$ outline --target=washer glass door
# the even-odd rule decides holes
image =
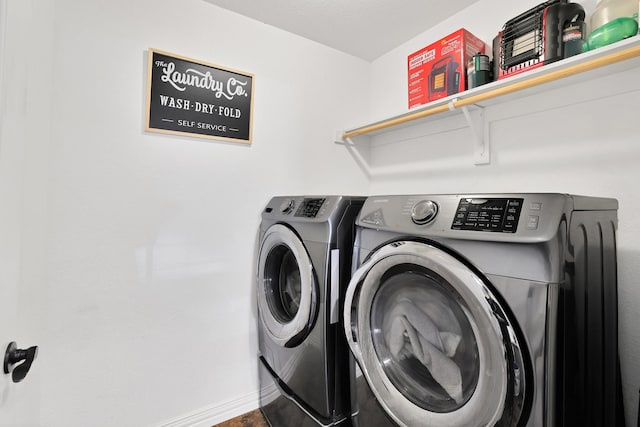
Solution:
[[[426,410],[441,413],[454,411],[464,405],[475,391],[479,378],[480,360],[475,334],[459,297],[442,277],[433,271],[415,264],[399,264],[386,271],[371,304],[371,334],[376,357],[389,381],[408,399],[416,405]]]
[[[277,224],[270,227],[265,234],[262,240],[258,264],[258,293],[257,297],[261,321],[271,338],[281,345],[290,347],[298,344],[306,335],[314,320],[316,295],[316,283],[311,261],[302,242],[295,233],[284,225]]]
[[[493,426],[499,421],[512,421],[515,393],[522,399],[524,380],[521,370],[522,358],[515,334],[498,303],[480,277],[459,260],[441,249],[424,243],[404,241],[391,243],[377,251],[354,275],[347,291],[345,310],[345,327],[349,344],[372,390],[382,407],[401,426],[437,425],[442,426]]]

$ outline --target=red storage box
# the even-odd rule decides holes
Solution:
[[[442,39],[408,56],[408,104],[409,108],[437,100],[465,90],[466,67],[471,57],[477,53],[485,53],[485,43],[467,30],[462,28]]]

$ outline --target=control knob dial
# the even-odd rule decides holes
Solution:
[[[284,214],[289,214],[294,209],[295,205],[295,201],[292,199],[288,199],[284,201],[283,201],[280,207],[280,211]]]
[[[414,223],[419,225],[423,225],[427,224],[431,222],[436,218],[438,211],[438,205],[434,201],[428,200],[423,200],[416,203],[413,207],[411,213],[411,218]]]

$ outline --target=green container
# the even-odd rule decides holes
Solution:
[[[593,50],[619,41],[637,34],[638,32],[638,21],[637,23],[638,14],[635,14],[634,17],[623,17],[615,19],[597,28],[590,33],[584,45],[583,49],[584,51]]]

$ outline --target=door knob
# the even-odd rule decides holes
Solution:
[[[37,356],[38,348],[37,346],[33,346],[25,350],[17,348],[16,342],[11,342],[8,346],[5,353],[3,366],[5,375],[12,372],[12,379],[14,383],[18,383],[24,379],[30,369],[33,362]]]

